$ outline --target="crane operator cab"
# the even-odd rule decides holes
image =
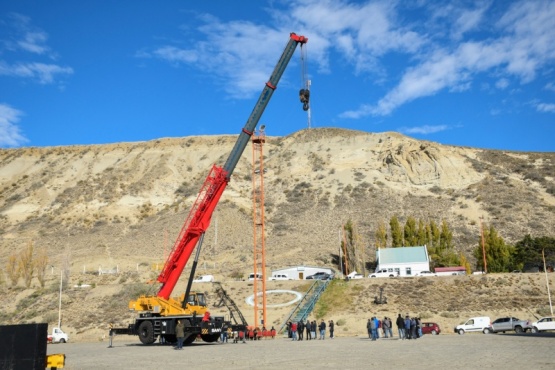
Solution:
[[[205,297],[204,293],[197,293],[191,292],[187,298],[183,303],[183,308],[188,309],[194,312],[195,311],[198,313],[203,313],[207,306]]]

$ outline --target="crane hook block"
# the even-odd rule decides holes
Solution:
[[[303,102],[303,110],[306,111],[309,109],[309,105],[310,91],[307,89],[301,89],[299,93],[300,101],[302,104]]]

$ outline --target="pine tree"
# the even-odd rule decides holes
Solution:
[[[487,272],[507,272],[511,270],[513,263],[514,247],[506,244],[501,236],[499,236],[492,224],[489,229],[484,229],[484,243],[487,267]],[[477,261],[477,269],[483,270],[483,255],[481,241],[480,239],[478,246],[474,250],[473,254]]]

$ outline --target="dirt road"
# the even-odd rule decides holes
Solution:
[[[389,369],[476,369],[480,368],[501,369],[510,368],[553,369],[555,362],[553,347],[555,343],[555,333],[518,335],[514,334],[483,335],[479,334],[426,336],[417,340],[380,339],[374,342],[362,337],[348,337],[331,339],[294,342],[284,338],[271,339],[241,343],[215,344],[195,343],[181,350],[176,350],[169,346],[160,345],[144,346],[129,337],[116,337],[111,348],[107,348],[107,342],[58,344],[48,346],[48,353],[66,353],[66,369],[148,369],[173,368],[214,369],[350,369],[372,368]]]

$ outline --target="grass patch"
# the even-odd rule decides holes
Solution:
[[[314,312],[317,319],[321,319],[334,313],[349,310],[350,307],[353,307],[353,296],[351,286],[346,282],[342,280],[332,280],[316,304]]]

